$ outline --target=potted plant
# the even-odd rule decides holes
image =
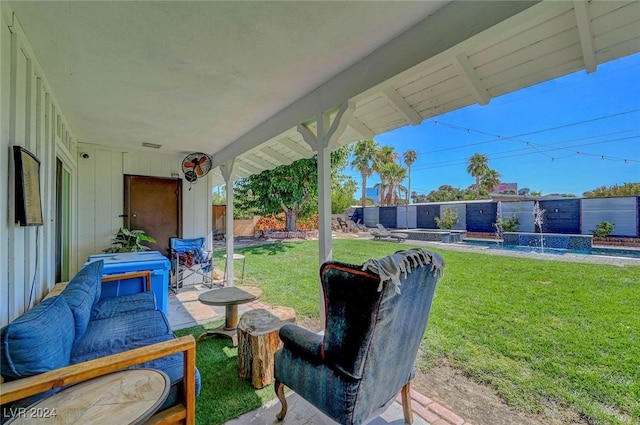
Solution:
[[[126,228],[120,228],[118,232],[114,236],[111,247],[104,250],[104,252],[108,253],[137,252],[151,250],[148,246],[142,244],[142,242],[156,243],[155,239],[145,234],[144,230],[130,230]]]

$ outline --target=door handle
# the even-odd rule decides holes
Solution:
[[[124,217],[128,217],[130,215],[126,214],[123,214],[119,215],[119,217],[124,218]]]

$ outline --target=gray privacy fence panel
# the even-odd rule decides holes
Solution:
[[[459,216],[459,220],[457,224],[451,228],[454,230],[466,230],[466,204],[462,203],[458,203],[454,204],[440,204],[440,217],[443,217],[444,211],[448,208],[457,211]]]
[[[614,224],[614,229],[610,236],[627,236],[634,237],[639,236],[638,223],[638,212],[639,204],[638,197],[621,197],[617,198],[590,198],[581,200],[581,212],[582,234],[592,234],[594,230],[600,222],[608,221]]]
[[[501,202],[502,216],[503,218],[508,219],[513,215],[518,219],[520,224],[519,231],[522,232],[534,232],[534,221],[533,219],[534,201],[520,201],[516,202]]]
[[[439,216],[440,212],[440,208],[439,204],[431,204],[429,205],[417,205],[417,215],[416,220],[417,224],[417,228],[432,229],[436,229],[437,227],[435,220],[435,216]]]
[[[581,234],[580,217],[580,199],[574,198],[566,198],[568,199],[546,200],[540,200],[539,203],[541,209],[545,210],[543,214],[543,218],[542,231],[548,233]]]
[[[371,228],[375,228],[376,226],[379,222],[379,208],[377,207],[366,207],[364,213],[364,222],[365,226]]]
[[[379,223],[383,225],[384,227],[389,228],[397,228],[397,207],[392,206],[379,207]]]
[[[483,202],[481,203],[468,203],[466,209],[466,219],[467,231],[472,232],[495,232],[494,224],[497,218],[497,203],[493,202]]]
[[[397,206],[397,217],[396,222],[398,228],[416,228],[417,224],[417,209],[415,205],[411,205],[407,207],[405,206]]]
[[[355,208],[350,218],[352,220],[357,223],[359,219],[360,224],[361,223],[364,223],[362,211],[362,210],[361,206],[360,208]]]

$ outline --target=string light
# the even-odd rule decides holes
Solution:
[[[538,153],[551,158],[551,157],[538,149],[552,150],[561,149],[570,150],[570,147],[557,147],[553,149],[549,149],[549,145],[538,145],[531,142],[517,139],[519,137],[551,131],[580,125],[640,112],[640,108],[617,113],[576,122],[561,125],[512,136],[495,135],[484,131],[450,124],[435,120],[431,121],[433,124],[440,125],[454,129],[465,131],[468,135],[472,132],[489,136],[494,139],[480,142],[425,152],[422,153],[428,154],[456,149],[483,144],[491,143],[496,141],[507,140],[523,143],[528,147],[535,149]],[[640,162],[637,160],[625,158],[605,157],[604,160],[624,161],[625,163],[634,162]],[[576,154],[590,156],[605,156],[600,154],[592,154],[578,151]],[[607,142],[626,140],[623,138],[593,143],[590,144],[609,143]],[[638,130],[634,129],[632,130],[626,130],[618,133],[628,132]],[[634,139],[638,136],[627,138],[628,139]],[[572,139],[576,141],[582,139]]]

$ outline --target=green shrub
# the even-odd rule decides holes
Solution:
[[[594,236],[599,237],[607,237],[614,229],[614,224],[608,221],[603,221],[598,224],[595,230],[592,231]]]
[[[520,227],[519,219],[513,214],[506,218],[502,217],[498,218],[494,226],[497,229],[501,228],[503,232],[515,232],[519,231]]]
[[[459,221],[459,214],[457,210],[446,208],[443,212],[443,218],[435,217],[436,225],[441,229],[452,229]]]

